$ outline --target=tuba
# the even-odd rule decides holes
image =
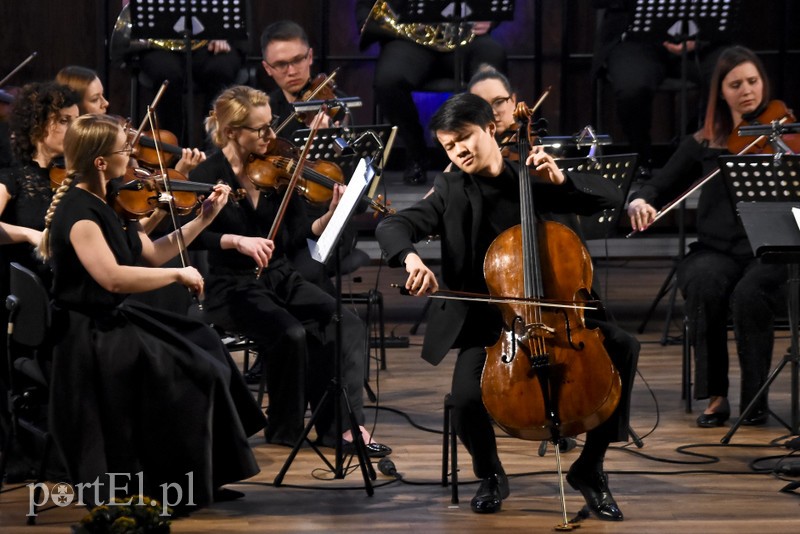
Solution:
[[[131,40],[131,25],[130,5],[126,4],[122,9],[114,26],[109,44],[109,57],[111,61],[122,60],[126,55],[148,49],[155,48],[176,51],[183,51],[185,48],[183,39],[151,39]],[[209,40],[191,40],[191,50],[194,51],[208,44]]]
[[[360,46],[362,50],[382,37],[403,38],[440,52],[451,52],[461,46],[469,44],[475,37],[470,23],[445,23],[433,24],[411,23],[397,23],[397,16],[385,0],[377,0],[373,6],[360,31]]]

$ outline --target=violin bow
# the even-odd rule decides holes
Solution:
[[[24,60],[5,76],[0,82],[0,87],[2,86],[20,70],[37,56],[39,52],[34,51]]]
[[[131,146],[135,146],[139,140],[146,125],[150,123],[151,131],[155,137],[156,129],[154,131],[151,116],[151,112],[154,112],[158,104],[169,84],[169,80],[164,80],[164,81],[155,95],[152,102],[147,107],[147,112],[135,134],[133,138],[130,142]],[[159,162],[161,164],[161,158],[160,151],[156,143],[155,148],[158,154]]]
[[[178,220],[171,187],[164,164],[157,135],[153,137],[159,165],[159,171],[163,179],[163,186],[169,208],[170,217],[176,232],[176,239],[178,246],[180,262],[183,268],[191,266],[181,226]],[[158,121],[152,107],[148,105],[145,120],[150,126],[152,132],[156,132]],[[199,296],[190,290],[194,299],[196,299],[199,309],[203,309]],[[166,87],[166,80],[156,97],[156,102],[165,87]]]
[[[337,67],[326,77],[310,95],[302,101],[311,100],[320,92],[326,85],[332,81],[339,71],[339,67]],[[277,136],[283,128],[293,120],[297,116],[297,112],[293,111],[274,131],[275,135]]]
[[[435,293],[427,295],[428,298],[447,300],[456,300],[470,302],[477,302],[515,304],[520,304],[533,307],[542,308],[558,308],[588,310],[596,310],[599,308],[586,305],[597,302],[597,300],[586,300],[581,303],[577,303],[571,301],[546,300],[537,298],[515,297],[496,295],[489,295],[460,291],[440,290]],[[398,288],[403,295],[410,295],[409,291],[399,284],[392,283],[389,287]]]
[[[322,118],[325,114],[324,110],[320,110],[314,118],[308,138],[298,158],[298,160],[291,177],[275,218],[270,229],[267,239],[274,241],[281,223],[284,217],[294,189],[305,165],[307,155],[318,131]],[[264,267],[259,267],[256,273],[256,278],[259,279]]]
[[[696,182],[680,195],[657,212],[652,221],[647,227],[641,230],[633,230],[625,236],[629,238],[638,232],[642,232],[653,225],[657,221],[712,179],[721,172],[720,167],[717,168]],[[737,156],[745,154],[758,144],[769,137],[767,134],[762,134],[756,138],[739,152]],[[778,121],[778,124],[784,124],[788,119],[788,117],[784,117]]]

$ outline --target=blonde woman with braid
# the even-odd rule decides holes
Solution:
[[[114,119],[100,115],[84,115],[75,120],[63,140],[68,177],[57,191],[47,213],[39,253],[52,265],[55,338],[50,422],[52,433],[73,483],[100,481],[99,500],[109,499],[108,473],[122,474],[137,482],[141,476],[146,494],[162,500],[164,484],[181,487],[184,497],[192,494],[192,502],[179,503],[200,506],[241,493],[219,489],[224,484],[251,477],[259,471],[246,438],[262,428],[265,421],[239,373],[215,332],[200,322],[124,299],[129,294],[158,288],[176,282],[202,295],[203,279],[195,268],[155,268],[178,253],[175,231],[152,243],[136,221],[123,221],[106,202],[106,182],[124,172],[131,149],[123,129]],[[229,188],[221,184],[209,195],[196,218],[183,226],[183,237],[188,244],[215,217],[227,200]]]

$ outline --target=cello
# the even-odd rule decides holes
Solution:
[[[621,397],[622,385],[620,376],[605,350],[601,332],[585,327],[582,307],[553,308],[512,302],[500,305],[504,326],[498,341],[488,349],[481,380],[481,389],[484,405],[495,422],[510,435],[527,440],[548,439],[557,444],[562,437],[573,436],[595,428],[613,413]],[[537,301],[585,301],[591,290],[592,270],[591,259],[579,237],[567,227],[557,222],[537,220],[534,204],[534,189],[528,167],[522,163],[519,175],[521,223],[504,231],[490,245],[484,259],[484,274],[490,294]],[[564,523],[558,528],[569,528],[564,499],[559,447],[555,446]],[[520,134],[518,143],[521,163],[528,160],[528,136]]]

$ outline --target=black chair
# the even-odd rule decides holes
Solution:
[[[10,426],[3,448],[0,463],[0,475],[4,475],[12,448],[24,431],[42,444],[43,450],[37,477],[37,483],[44,482],[48,456],[52,442],[47,423],[47,404],[49,393],[49,365],[51,353],[49,334],[51,323],[50,297],[38,275],[13,261],[10,265],[10,293],[5,301],[9,313],[7,336],[8,375],[8,393],[7,404]],[[41,502],[41,485],[36,485],[33,503]],[[34,504],[34,513],[28,517],[28,524],[35,524],[36,506]]]

